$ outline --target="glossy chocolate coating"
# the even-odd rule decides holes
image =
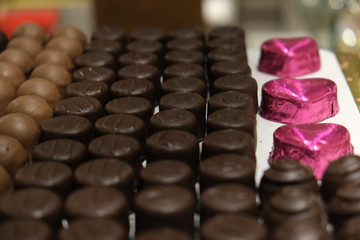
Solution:
[[[209,71],[209,81],[212,83],[217,79],[223,76],[228,75],[238,75],[251,76],[251,70],[248,64],[240,61],[234,61],[225,60],[214,63],[210,68]]]
[[[188,131],[196,136],[197,134],[197,119],[194,114],[186,110],[172,108],[174,109],[163,110],[156,113],[150,118],[149,127],[149,133],[152,134],[159,131],[166,130],[175,129]]]
[[[221,92],[211,96],[208,101],[208,115],[219,109],[230,108],[242,109],[249,112],[253,113],[257,113],[258,106],[255,105],[253,100],[251,96],[249,94],[236,91],[227,91],[225,92]]]
[[[94,128],[96,135],[115,134],[119,134],[129,136],[138,139],[139,143],[144,144],[146,137],[146,127],[143,121],[137,116],[123,113],[119,113],[117,114],[110,114],[98,119],[95,123]]]
[[[9,48],[4,50],[4,51],[0,53],[0,61],[3,61],[12,63],[18,66],[24,73],[24,74],[28,74],[32,69],[34,66],[34,61],[30,55],[25,51],[21,49],[13,48]]]
[[[70,223],[68,228],[62,229],[58,232],[57,240],[101,240],[105,239],[110,240],[128,240],[127,232],[123,225],[116,221],[110,218],[80,218],[82,219],[75,220]]]
[[[38,41],[42,44],[44,44],[47,38],[47,34],[45,30],[45,29],[38,24],[29,22],[27,23],[20,24],[18,27],[16,27],[11,36],[12,38],[21,37],[23,36],[30,37]]]
[[[170,239],[175,240],[189,240],[193,239],[187,234],[183,231],[173,228],[168,227],[165,227],[161,228],[157,228],[143,231],[142,233],[135,235],[135,240],[151,240],[155,239],[160,240],[166,240]]]
[[[1,30],[0,31],[0,52],[2,52],[6,47],[8,43],[8,38],[5,33]]]
[[[87,44],[84,49],[85,52],[105,52],[110,54],[115,58],[116,58],[124,51],[123,47],[120,42],[110,40],[102,39],[96,39],[98,40],[94,40]]]
[[[148,138],[146,142],[146,150],[147,160],[149,163],[163,159],[173,159],[181,161],[187,163],[193,170],[195,172],[197,171],[199,163],[199,152],[198,139],[192,134],[187,131],[181,130],[163,130],[155,133]]]
[[[11,48],[20,49],[26,52],[33,58],[40,52],[42,51],[43,47],[41,43],[35,39],[30,37],[23,36],[21,37],[17,37],[10,40],[6,47],[7,49]]]
[[[230,129],[235,129],[239,130],[244,131],[250,134],[256,139],[256,116],[252,113],[241,109],[229,108],[223,108],[225,109],[220,109],[213,112],[208,116],[207,121],[207,133],[212,132],[217,130]]]
[[[110,93],[109,86],[104,82],[88,81],[84,81],[74,82],[68,85],[67,86],[65,90],[64,98],[68,98],[77,96],[84,97],[93,97],[97,99],[104,105],[106,104],[109,99],[109,91]]]
[[[0,187],[0,203],[5,198],[12,195],[14,189],[11,176],[9,174],[5,168],[1,165],[0,166],[0,178],[1,182]]]
[[[203,158],[200,164],[200,190],[202,191],[207,188],[214,185],[224,183],[228,183],[241,184],[250,188],[255,189],[255,174],[256,166],[255,162],[251,159],[247,157],[237,154],[220,154],[204,159]]]
[[[210,133],[205,136],[203,143],[202,158],[205,158],[219,154],[226,153],[234,153],[246,156],[256,161],[255,151],[256,143],[254,139],[250,134],[243,131],[231,129],[224,130],[218,130]]]
[[[186,27],[180,27],[170,30],[168,34],[169,38],[182,39],[198,39],[202,41],[205,41],[205,35],[203,30],[198,26],[190,26]]]
[[[60,50],[64,52],[70,56],[70,58],[74,60],[77,57],[82,54],[82,53],[84,49],[82,45],[79,41],[69,38],[65,36],[56,36],[58,37],[51,38],[47,43],[45,47],[47,49],[55,49]]]
[[[83,45],[86,43],[86,37],[83,31],[78,28],[74,26],[68,25],[64,25],[56,28],[51,34],[51,38],[54,38],[58,36],[61,36],[73,39],[79,42]]]
[[[118,67],[114,57],[110,54],[105,52],[86,52],[76,58],[74,62],[77,68],[88,67],[96,67],[100,66],[103,67],[107,67],[115,71]]]
[[[179,77],[195,77],[201,79],[205,81],[205,73],[204,68],[200,65],[192,63],[177,63],[179,64],[174,64],[169,66],[164,69],[163,77],[165,81],[170,78]]]
[[[169,50],[178,50],[193,51],[197,51],[204,52],[205,50],[205,45],[203,41],[196,39],[174,39],[167,42],[166,47]]]
[[[15,235],[17,240],[30,240],[28,239],[37,240],[53,240],[53,233],[48,224],[43,221],[39,220],[29,219],[19,219],[17,220],[12,220],[6,221],[0,224],[0,239],[14,239]]]
[[[220,214],[201,224],[200,229],[200,235],[202,240],[209,240],[220,239],[224,240],[241,239],[263,240],[268,239],[267,228],[262,224],[254,217],[246,215],[226,214]]]
[[[15,64],[9,62],[1,61],[0,62],[0,78],[5,80],[12,84],[12,85],[16,90],[20,85],[21,83],[25,81],[25,76],[21,69]]]
[[[17,189],[23,188],[36,187],[46,188],[55,192],[61,197],[64,197],[72,190],[73,174],[72,170],[66,165],[58,162],[34,162],[34,163],[24,166],[18,170],[14,176],[14,184]]]
[[[127,40],[127,38],[125,30],[117,26],[113,25],[101,25],[103,26],[99,26],[91,35],[91,40],[103,39],[120,42],[121,44],[125,45]]]
[[[172,227],[184,231],[192,236],[194,233],[194,221],[193,217],[195,206],[195,200],[192,192],[185,188],[175,185],[155,185],[141,190],[135,197],[136,230],[136,234],[147,230],[162,227]]]
[[[3,111],[12,100],[15,99],[16,95],[16,91],[13,85],[8,80],[2,79],[0,77],[0,114],[3,115]]]
[[[73,63],[70,57],[64,52],[60,50],[56,49],[44,49],[35,57],[34,62],[34,66],[35,68],[39,66],[40,65],[47,63],[57,64],[62,66],[66,69],[71,71],[74,67]]]
[[[259,194],[260,200],[264,203],[268,201],[274,194],[280,192],[284,187],[299,188],[308,191],[318,193],[318,185],[316,180],[310,168],[300,163],[296,160],[292,159],[283,159],[275,162],[263,173],[259,186]]]
[[[226,60],[231,61],[236,61],[240,62],[247,63],[247,55],[246,51],[239,49],[234,49],[236,50],[230,49],[224,49],[221,48],[210,51],[207,55],[207,63],[209,68],[215,63],[217,62]]]
[[[321,193],[325,202],[329,202],[336,193],[336,192],[340,187],[349,183],[360,183],[360,156],[352,155],[346,155],[341,157],[335,161],[331,162],[328,166],[324,173],[321,184]]]
[[[138,65],[145,64],[152,65],[158,67],[160,66],[159,62],[159,58],[156,54],[152,53],[142,52],[129,52],[122,54],[118,59],[118,61],[120,65],[120,67],[131,65]]]
[[[20,142],[15,138],[10,136],[4,135],[0,135],[0,165],[4,167],[10,175],[14,175],[16,171],[24,165],[28,161],[29,157],[28,153],[27,152]]]
[[[151,53],[157,55],[161,59],[164,54],[164,47],[161,43],[156,41],[142,40],[138,40],[130,42],[126,46],[126,51],[131,52]]]
[[[30,78],[43,78],[49,80],[55,84],[61,91],[69,84],[71,83],[72,79],[71,75],[67,69],[63,66],[55,63],[45,63],[36,67],[31,73]]]
[[[200,198],[201,199],[200,206],[201,222],[205,221],[210,218],[218,214],[244,214],[253,215],[255,218],[258,214],[258,210],[256,200],[256,194],[255,190],[240,184],[232,183],[223,183],[211,186],[202,191]]]
[[[103,106],[99,100],[93,97],[81,96],[75,96],[77,97],[72,97],[64,99],[60,101],[55,105],[54,110],[54,116],[69,115],[74,115],[81,116],[86,118],[91,122],[93,123],[104,114]]]
[[[146,79],[131,78],[129,79],[125,79],[117,81],[112,84],[110,89],[112,97],[114,98],[131,97],[129,96],[137,97],[141,97],[147,99],[150,103],[154,105],[155,101],[154,90],[154,84]]]
[[[209,39],[225,38],[232,37],[237,37],[244,38],[245,34],[244,29],[238,26],[234,26],[228,25],[230,26],[222,26],[216,27],[210,30],[209,35]]]
[[[93,66],[95,67],[84,67],[77,70],[73,73],[73,77],[74,81],[79,81],[88,80],[98,82],[102,82],[106,83],[109,87],[116,79],[116,75],[114,71],[112,69],[105,67],[97,66]]]
[[[166,40],[166,38],[167,38],[165,29],[158,27],[152,27],[148,26],[150,27],[139,27],[132,30],[129,34],[130,40],[142,40],[157,41],[162,42]]]
[[[55,139],[60,139],[65,138],[70,139],[81,142],[85,144],[89,143],[92,138],[93,133],[92,132],[92,127],[91,123],[87,118],[79,116],[73,115],[63,115],[52,118],[45,122],[41,126],[41,135],[40,140],[45,141]]]
[[[146,125],[149,121],[149,120],[153,113],[154,109],[152,105],[147,99],[139,97],[125,97],[121,98],[113,99],[106,104],[105,109],[107,114],[111,114],[122,113],[134,115],[138,117],[143,120]]]
[[[222,38],[215,38],[208,41],[207,45],[208,51],[210,51],[218,49],[240,50],[243,50],[243,52],[246,48],[245,42],[243,38],[235,37],[226,37]]]
[[[164,57],[165,61],[165,64],[168,65],[183,63],[191,63],[198,64],[202,66],[204,65],[205,61],[205,56],[202,52],[196,51],[195,51],[174,50],[167,52]]]
[[[41,143],[36,146],[33,153],[32,158],[32,162],[49,161],[53,161],[65,164],[72,168],[76,168],[79,164],[85,161],[87,153],[85,145],[82,143],[74,140],[68,139],[54,139],[52,140],[48,140]]]

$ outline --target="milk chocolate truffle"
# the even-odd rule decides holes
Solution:
[[[174,64],[169,66],[164,69],[163,77],[165,82],[166,80],[167,79],[177,77],[195,77],[201,79],[205,81],[205,73],[204,68],[200,65],[192,63],[177,63],[179,64]]]
[[[7,45],[7,49],[11,48],[20,49],[26,52],[33,58],[41,51],[42,51],[43,48],[40,42],[34,39],[34,38],[24,36],[22,37],[18,37],[11,39]]]
[[[167,52],[164,57],[166,65],[169,65],[181,63],[191,63],[198,64],[202,66],[204,65],[205,61],[205,56],[202,52],[196,51],[195,51],[173,50],[168,52]]]
[[[30,164],[25,166],[17,170],[14,176],[14,184],[17,189],[36,187],[45,188],[51,190],[55,192],[61,197],[65,196],[72,190],[73,176],[72,170],[66,165],[58,162],[34,162]]]
[[[127,41],[127,37],[126,32],[125,30],[117,26],[113,25],[102,25],[95,29],[93,33],[91,35],[91,40],[103,39],[120,42],[121,44],[125,45]]]
[[[40,140],[43,141],[55,139],[60,139],[65,138],[70,139],[88,144],[92,138],[93,133],[92,132],[92,127],[91,123],[87,118],[79,116],[73,115],[64,115],[60,116],[54,117],[44,122],[41,126],[41,136]]]
[[[76,168],[80,163],[85,161],[87,156],[87,151],[86,146],[82,143],[74,140],[68,139],[54,139],[52,140],[48,140],[41,143],[36,146],[33,153],[32,157],[32,161],[35,162],[52,161],[62,163],[67,165],[72,168]]]
[[[218,49],[240,50],[243,50],[243,52],[246,48],[245,42],[243,38],[235,37],[230,37],[224,38],[226,37],[222,38],[218,38],[214,39],[208,41],[207,45],[208,51],[210,51]]]
[[[251,70],[248,64],[240,61],[234,61],[224,60],[215,63],[210,67],[209,74],[210,82],[212,83],[218,78],[227,75],[240,75],[251,76]]]
[[[70,57],[64,52],[60,50],[54,49],[44,49],[35,57],[34,62],[34,66],[35,68],[39,66],[40,65],[47,63],[57,64],[64,67],[67,70],[71,70],[75,67],[74,66]]]
[[[74,82],[68,85],[67,86],[65,90],[64,97],[64,98],[68,98],[77,96],[82,97],[93,97],[97,99],[104,105],[108,102],[109,98],[109,91],[110,93],[109,87],[105,82],[87,81],[81,81],[77,82]]]
[[[10,136],[4,135],[0,135],[0,165],[4,167],[8,172],[9,174],[13,176],[17,170],[23,166],[28,161],[29,157],[28,153],[26,151],[22,145],[17,139]]]
[[[197,51],[204,52],[205,50],[205,45],[203,41],[196,39],[174,39],[167,42],[166,47],[169,50],[178,50],[193,51]]]
[[[99,66],[103,67],[107,67],[113,70],[116,70],[117,68],[118,67],[114,57],[110,54],[105,52],[86,52],[76,58],[74,62],[77,68],[88,67],[95,67]]]
[[[129,52],[136,52],[147,53],[151,53],[156,55],[161,59],[164,54],[164,49],[163,45],[159,42],[155,41],[143,40],[138,40],[131,42],[126,45],[126,50]]]
[[[5,33],[1,30],[0,31],[0,52],[1,52],[5,49],[8,42],[8,39]]]
[[[191,236],[187,234],[183,231],[173,228],[168,227],[165,227],[161,228],[157,228],[143,231],[143,232],[136,235],[135,236],[135,240],[151,240],[155,239],[160,240],[166,240],[170,239],[177,240],[191,240],[192,238]]]
[[[203,143],[202,158],[205,158],[219,154],[226,153],[234,153],[242,155],[250,158],[256,161],[255,151],[256,143],[254,139],[250,134],[243,131],[232,129],[227,129],[225,130],[218,130],[210,133],[205,136]]]
[[[34,95],[35,95],[45,100],[52,109],[62,97],[62,96],[57,86],[51,81],[44,78],[30,78],[24,82],[20,85],[16,92],[17,96]]]
[[[41,188],[27,188],[15,191],[13,194],[4,198],[0,205],[0,211],[3,216],[7,219],[33,219],[42,220],[49,223],[50,227],[56,228],[60,226],[62,214],[62,204],[61,200],[57,194],[49,190]]]
[[[198,39],[202,41],[205,41],[205,35],[202,29],[198,26],[189,26],[185,27],[181,27],[170,30],[168,34],[169,38],[182,39]]]
[[[0,239],[12,239],[16,236],[16,240],[27,240],[31,239],[36,240],[53,240],[53,234],[51,228],[44,221],[32,219],[19,219],[13,220],[6,221],[0,224]]]
[[[135,198],[136,229],[134,230],[138,233],[151,229],[162,227],[172,227],[184,231],[192,236],[194,233],[194,218],[195,200],[192,192],[185,188],[175,185],[155,185],[157,186],[152,186],[139,191]]]
[[[5,115],[0,118],[0,134],[10,136],[16,138],[23,146],[28,152],[32,152],[33,149],[37,143],[39,138],[40,132],[39,127],[36,121],[32,118],[25,114],[21,113],[12,113]]]
[[[261,201],[265,203],[275,194],[281,191],[284,187],[298,188],[315,193],[318,193],[318,185],[316,180],[310,168],[304,165],[293,159],[282,159],[270,165],[270,167],[264,172],[259,185],[259,196]]]
[[[256,200],[256,194],[255,190],[240,184],[230,183],[225,183],[219,184],[206,188],[201,194],[200,199],[200,208],[201,220],[202,222],[216,215],[221,214],[245,214],[252,215],[256,217],[258,214],[258,210]]]
[[[197,118],[191,112],[186,110],[173,108],[174,109],[163,110],[156,113],[150,118],[149,127],[149,134],[153,134],[160,131],[165,130],[175,129],[188,131],[196,137],[198,133],[197,126]]]
[[[252,113],[241,109],[229,108],[223,108],[225,109],[220,109],[213,112],[208,116],[207,121],[207,131],[208,133],[213,131],[227,129],[235,129],[243,131],[248,133],[252,135],[256,139],[257,135],[256,130],[256,116]]]
[[[120,42],[110,40],[102,39],[98,39],[92,41],[86,45],[85,46],[84,51],[87,52],[105,52],[110,54],[115,58],[119,57],[120,54],[124,51],[123,47]]]
[[[71,59],[74,59],[83,53],[83,48],[82,44],[78,41],[68,37],[60,35],[50,39],[47,43],[45,47],[47,49],[55,49],[60,50],[64,52],[69,55]]]
[[[247,63],[247,54],[245,50],[237,49],[238,50],[228,49],[224,49],[220,48],[210,51],[207,55],[207,63],[209,68],[215,63],[217,62],[226,60],[231,61],[236,61],[244,63]]]
[[[158,27],[152,27],[148,26],[150,27],[139,27],[132,30],[129,34],[130,40],[146,40],[164,42],[166,39],[166,33],[165,29]]]
[[[252,98],[249,94],[236,91],[228,91],[224,92],[221,92],[211,96],[208,101],[208,115],[217,110],[227,108],[243,109],[244,110],[252,113],[256,113],[258,108],[258,106],[254,104],[254,102]]]
[[[264,205],[263,216],[265,222],[269,227],[270,229],[274,229],[281,224],[293,220],[300,220],[315,221],[324,226],[326,226],[328,222],[327,220],[327,216],[324,204],[317,194],[313,192],[302,190],[304,189],[287,187],[283,189],[279,192],[273,195],[268,202]]]
[[[132,79],[124,79],[113,83],[110,88],[112,96],[115,98],[127,97],[131,96],[138,97],[142,97],[148,100],[148,101],[154,105],[155,103],[154,88],[154,84],[148,80],[144,79],[130,78]]]
[[[245,34],[244,29],[238,26],[226,25],[228,26],[221,26],[213,28],[209,33],[209,39],[226,38],[231,37],[235,37],[244,38]]]
[[[6,169],[2,166],[0,164],[0,178],[1,182],[0,189],[0,202],[5,198],[13,193],[13,187],[12,180],[9,174]]]
[[[55,84],[59,89],[62,93],[67,85],[71,83],[72,79],[71,75],[67,69],[63,66],[55,63],[45,63],[36,67],[32,72],[30,76],[30,78],[43,78],[49,80]]]
[[[13,85],[8,81],[0,78],[0,114],[3,115],[3,111],[7,106],[16,96],[16,91]]]
[[[34,61],[30,55],[25,51],[20,49],[10,48],[5,50],[0,54],[0,61],[3,61],[12,63],[18,66],[24,73],[24,74],[28,74],[32,69],[34,65]]]
[[[46,101],[42,98],[38,96],[34,95],[23,95],[25,96],[20,96],[11,101],[8,105],[4,110],[5,115],[6,114],[13,113],[22,113],[27,115],[34,119],[40,127],[45,121],[46,121],[52,117],[53,115],[53,111],[52,109]]]
[[[58,36],[62,36],[70,38],[75,40],[79,42],[83,45],[86,43],[86,37],[84,33],[78,28],[74,26],[68,25],[64,25],[66,26],[60,26],[54,30],[51,34],[51,39],[56,37]]]
[[[1,61],[0,62],[0,78],[7,81],[12,84],[12,86],[16,89],[18,88],[21,83],[25,81],[25,76],[21,69],[15,64],[9,62]]]
[[[139,143],[144,144],[146,137],[146,127],[143,121],[138,117],[134,115],[127,114],[121,113],[116,114],[110,114],[100,118],[95,122],[95,131],[96,135],[115,134],[119,134],[128,136],[133,137],[139,141]]]
[[[101,102],[97,99],[93,97],[81,96],[74,96],[76,97],[72,97],[64,99],[60,101],[55,105],[54,110],[54,116],[69,115],[74,115],[81,116],[86,118],[91,122],[93,123],[104,114],[103,108]]]
[[[251,159],[247,157],[237,154],[220,154],[207,158],[201,160],[200,167],[200,189],[201,191],[209,187],[217,184],[228,183],[240,184],[246,186],[250,188],[255,189],[255,172],[256,166],[255,162]]]
[[[337,191],[340,187],[349,183],[360,183],[360,156],[355,155],[351,154],[347,155],[341,157],[335,161],[331,162],[328,166],[324,173],[322,180],[320,189],[322,195],[325,202],[329,202],[334,195],[335,197]]]
[[[166,130],[155,133],[148,138],[146,142],[146,150],[147,160],[149,163],[163,159],[172,159],[181,161],[188,164],[193,170],[195,172],[197,171],[199,163],[199,147],[197,138],[192,134],[187,131],[181,130]]]
[[[159,58],[156,54],[152,53],[142,52],[138,52],[132,51],[134,52],[128,52],[121,55],[120,56],[118,59],[120,66],[121,67],[129,65],[135,65],[146,64],[156,66],[156,67],[160,67],[160,62]]]
[[[146,125],[149,121],[149,120],[152,115],[154,110],[153,106],[147,99],[139,97],[124,97],[122,98],[117,98],[110,101],[105,105],[105,109],[107,114],[123,113],[128,114],[134,115],[138,117],[143,120]]]
[[[241,239],[263,240],[268,239],[267,228],[262,224],[254,217],[246,215],[228,214],[219,214],[201,224],[200,229],[200,233],[201,239],[206,240],[216,240],[220,239],[224,240]]]
[[[73,221],[70,223],[68,228],[61,229],[58,233],[57,239],[62,240],[105,240],[103,239],[112,240],[128,240],[128,235],[126,229],[118,222],[110,218],[82,218]]]
[[[27,22],[29,23],[24,23],[18,26],[13,32],[11,36],[12,38],[21,37],[29,37],[34,39],[38,41],[42,44],[44,44],[47,38],[47,34],[44,28],[39,25],[35,23]]]
[[[88,80],[98,82],[102,82],[106,83],[109,87],[116,79],[116,75],[114,71],[106,67],[84,67],[75,71],[73,74],[74,81],[79,81]]]

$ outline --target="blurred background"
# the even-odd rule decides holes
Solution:
[[[360,52],[359,38],[360,34],[360,5],[358,0],[227,0],[140,0],[136,1],[126,0],[0,0],[0,28],[10,32],[18,22],[27,19],[39,22],[48,29],[60,24],[69,24],[77,26],[89,35],[97,26],[105,24],[117,25],[129,30],[138,26],[160,26],[168,29],[192,25],[202,25],[206,30],[219,25],[233,24],[241,26],[245,29],[248,47],[258,47],[264,39],[276,37],[290,37],[304,35],[310,35],[318,41],[320,47],[342,52]]]

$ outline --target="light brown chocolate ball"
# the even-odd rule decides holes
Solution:
[[[31,153],[38,142],[40,133],[39,127],[35,120],[27,115],[22,113],[11,113],[0,117],[0,134],[10,136],[16,138],[23,146],[27,151],[27,152]]]
[[[42,44],[44,44],[47,38],[47,33],[44,28],[39,25],[35,23],[24,23],[20,25],[19,25],[13,32],[11,37],[13,38],[23,36],[25,36],[33,38],[40,42]]]
[[[15,138],[10,136],[4,135],[0,135],[0,165],[4,167],[8,172],[9,174],[13,176],[17,170],[23,166],[28,161],[29,157],[28,153],[27,152],[21,143]]]
[[[32,69],[34,64],[34,62],[32,58],[28,53],[23,50],[19,49],[10,48],[5,50],[0,54],[0,61],[10,62],[18,66],[24,73],[25,74],[29,73]]]
[[[0,78],[0,114],[3,115],[3,112],[6,107],[16,96],[16,91],[12,84],[8,81]]]
[[[9,195],[13,192],[13,186],[11,178],[9,174],[3,166],[0,166],[0,202],[5,197]]]
[[[54,30],[52,34],[51,33],[51,38],[54,38],[58,36],[64,36],[75,40],[79,42],[83,45],[85,45],[86,41],[86,37],[84,33],[78,28],[74,26],[67,25],[65,26],[60,26]]]
[[[63,51],[55,49],[44,49],[35,57],[34,62],[34,67],[36,67],[42,64],[47,63],[51,63],[60,65],[64,67],[68,70],[70,70],[74,68],[74,66],[71,59],[69,55],[68,55]]]
[[[0,78],[7,81],[12,84],[12,85],[16,90],[21,84],[21,83],[25,81],[25,76],[21,69],[15,64],[3,61],[0,61]]]
[[[6,114],[15,113],[21,113],[25,114],[34,119],[36,123],[40,126],[46,121],[53,117],[53,111],[52,109],[46,101],[40,97],[35,95],[23,95],[25,96],[20,96],[11,101],[8,105],[4,110],[5,115]]]
[[[10,40],[7,46],[7,49],[13,48],[18,49],[24,50],[26,52],[33,58],[43,49],[42,45],[36,40],[34,38],[23,36],[25,37],[17,37]]]
[[[21,84],[18,89],[16,93],[17,96],[31,95],[35,95],[40,97],[46,101],[50,106],[52,108],[62,97],[58,88],[53,82],[44,78],[30,78]]]
[[[71,58],[72,59],[74,59],[83,53],[83,48],[82,44],[78,41],[71,38],[69,38],[65,36],[59,36],[52,38],[46,45],[46,49],[55,49],[63,51],[68,54]]]

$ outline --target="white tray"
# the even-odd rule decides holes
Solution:
[[[338,98],[340,109],[337,115],[331,118],[325,120],[322,122],[335,123],[340,124],[347,128],[350,133],[351,142],[354,147],[354,153],[360,156],[360,114],[354,100],[345,78],[334,53],[328,50],[320,49],[321,69],[317,72],[300,77],[298,78],[310,78],[312,77],[327,78],[333,81],[337,84]],[[269,167],[268,160],[273,144],[273,133],[276,129],[284,124],[274,122],[264,119],[257,114],[257,149],[256,154],[258,163],[257,168],[256,178],[258,182],[262,176],[263,172]],[[259,62],[260,50],[249,50],[248,52],[249,64],[252,70],[252,74],[258,83],[258,88],[259,104],[261,101],[261,89],[263,84],[268,81],[279,77],[272,75],[263,73],[258,71],[257,68]]]

